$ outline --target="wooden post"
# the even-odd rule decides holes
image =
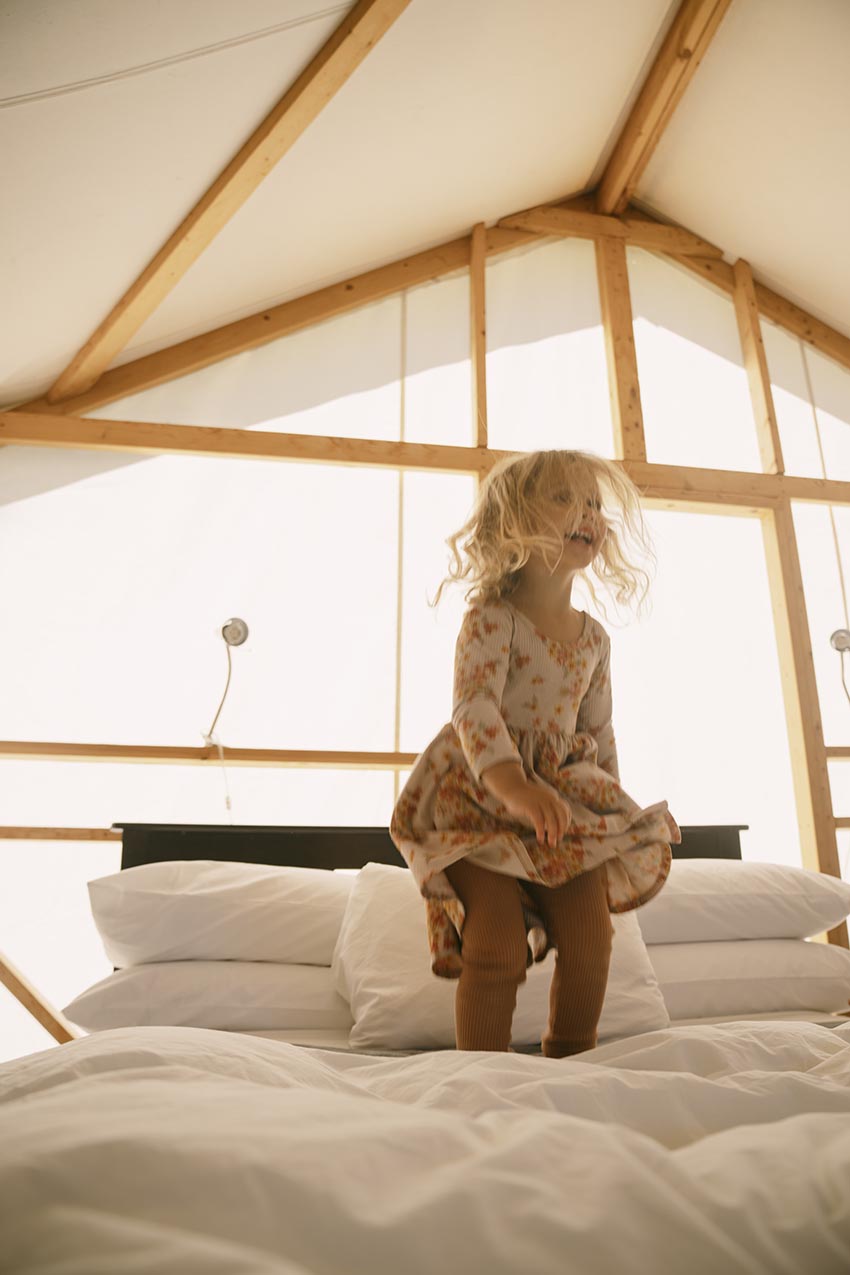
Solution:
[[[749,264],[741,258],[733,265],[734,287],[734,302],[745,367],[747,375],[763,471],[776,474],[784,473],[784,464],[760,322],[753,278]]]
[[[476,446],[486,449],[488,437],[486,383],[486,296],[485,273],[487,249],[485,224],[480,222],[473,228],[470,239],[470,298],[472,393],[473,421],[473,434]]]
[[[833,814],[826,755],[801,571],[790,500],[780,499],[773,510],[764,511],[762,520],[769,584],[778,646],[803,863],[806,868],[840,878],[835,819]],[[828,933],[829,942],[844,947],[848,946],[847,926],[843,923]]]
[[[604,333],[616,458],[622,460],[646,462],[646,452],[625,248],[623,239],[603,237],[596,240],[596,259],[601,311]]]

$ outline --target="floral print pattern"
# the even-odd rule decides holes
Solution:
[[[390,824],[391,837],[413,873],[425,901],[432,969],[440,976],[455,978],[461,973],[464,910],[443,869],[467,855],[479,866],[550,886],[559,886],[582,872],[606,862],[609,910],[616,913],[639,907],[659,892],[670,871],[671,845],[682,839],[665,801],[642,809],[620,787],[616,744],[612,724],[609,637],[601,625],[586,613],[582,635],[572,644],[549,638],[507,602],[473,605],[465,615],[456,646],[453,716],[418,758],[395,807]],[[573,818],[564,838],[555,846],[538,845],[533,827],[517,822],[481,782],[483,770],[507,760],[521,763],[529,780],[555,789],[571,807]],[[549,948],[544,926],[529,896],[521,890],[529,942],[529,960],[541,960]]]

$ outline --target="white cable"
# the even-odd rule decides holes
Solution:
[[[230,684],[232,671],[231,643],[225,638],[228,670],[224,692],[208,732],[202,732],[202,738],[208,748],[215,747],[218,752],[220,765],[225,791],[225,806],[232,824],[232,804],[224,758],[224,749],[221,740],[215,733],[215,728],[225,702]],[[230,625],[243,624],[243,622],[230,620],[221,633],[225,637],[225,631]],[[247,637],[247,627],[245,633]]]
[[[799,343],[807,391],[810,401],[821,470],[823,478],[827,478],[825,455],[809,366],[804,343],[800,339]],[[834,545],[840,590],[846,627],[850,630],[850,609],[848,609],[848,599],[834,509],[832,505],[827,506]],[[841,680],[845,694],[850,704],[850,691],[847,684],[844,657],[846,652],[841,649]]]
[[[237,37],[189,50],[185,52],[98,76],[0,99],[0,110],[76,92],[151,72],[159,69],[199,58],[271,36],[280,32],[316,21],[352,7],[349,3],[331,5],[321,10]]]

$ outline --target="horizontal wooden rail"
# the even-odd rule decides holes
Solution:
[[[40,413],[0,412],[0,443],[156,454],[177,454],[236,459],[274,460],[483,475],[509,452],[485,448],[280,433],[262,430],[86,419]],[[751,510],[766,508],[783,499],[832,504],[850,504],[850,481],[717,469],[707,469],[625,460],[619,462],[649,501],[669,507],[671,503]]]
[[[121,832],[108,828],[52,827],[20,826],[0,827],[0,840],[57,840],[80,841],[121,841]]]
[[[151,745],[133,745],[32,741],[0,741],[0,759],[14,760],[75,762],[93,760],[117,763],[190,764],[220,764],[218,748],[183,746]],[[223,747],[223,756],[227,765],[260,766],[324,767],[366,769],[402,769],[413,765],[417,753],[387,751],[299,750]]]

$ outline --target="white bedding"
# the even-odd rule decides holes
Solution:
[[[233,1033],[184,1028],[127,1028],[103,1033],[0,1067],[0,1271],[43,1275],[275,1273],[282,1275],[485,1275],[737,1274],[845,1275],[850,1268],[850,1023],[830,1030],[816,1024],[762,1021],[672,1028],[610,1043],[573,1060],[443,1051],[402,1058],[375,1058],[309,1049]]]

